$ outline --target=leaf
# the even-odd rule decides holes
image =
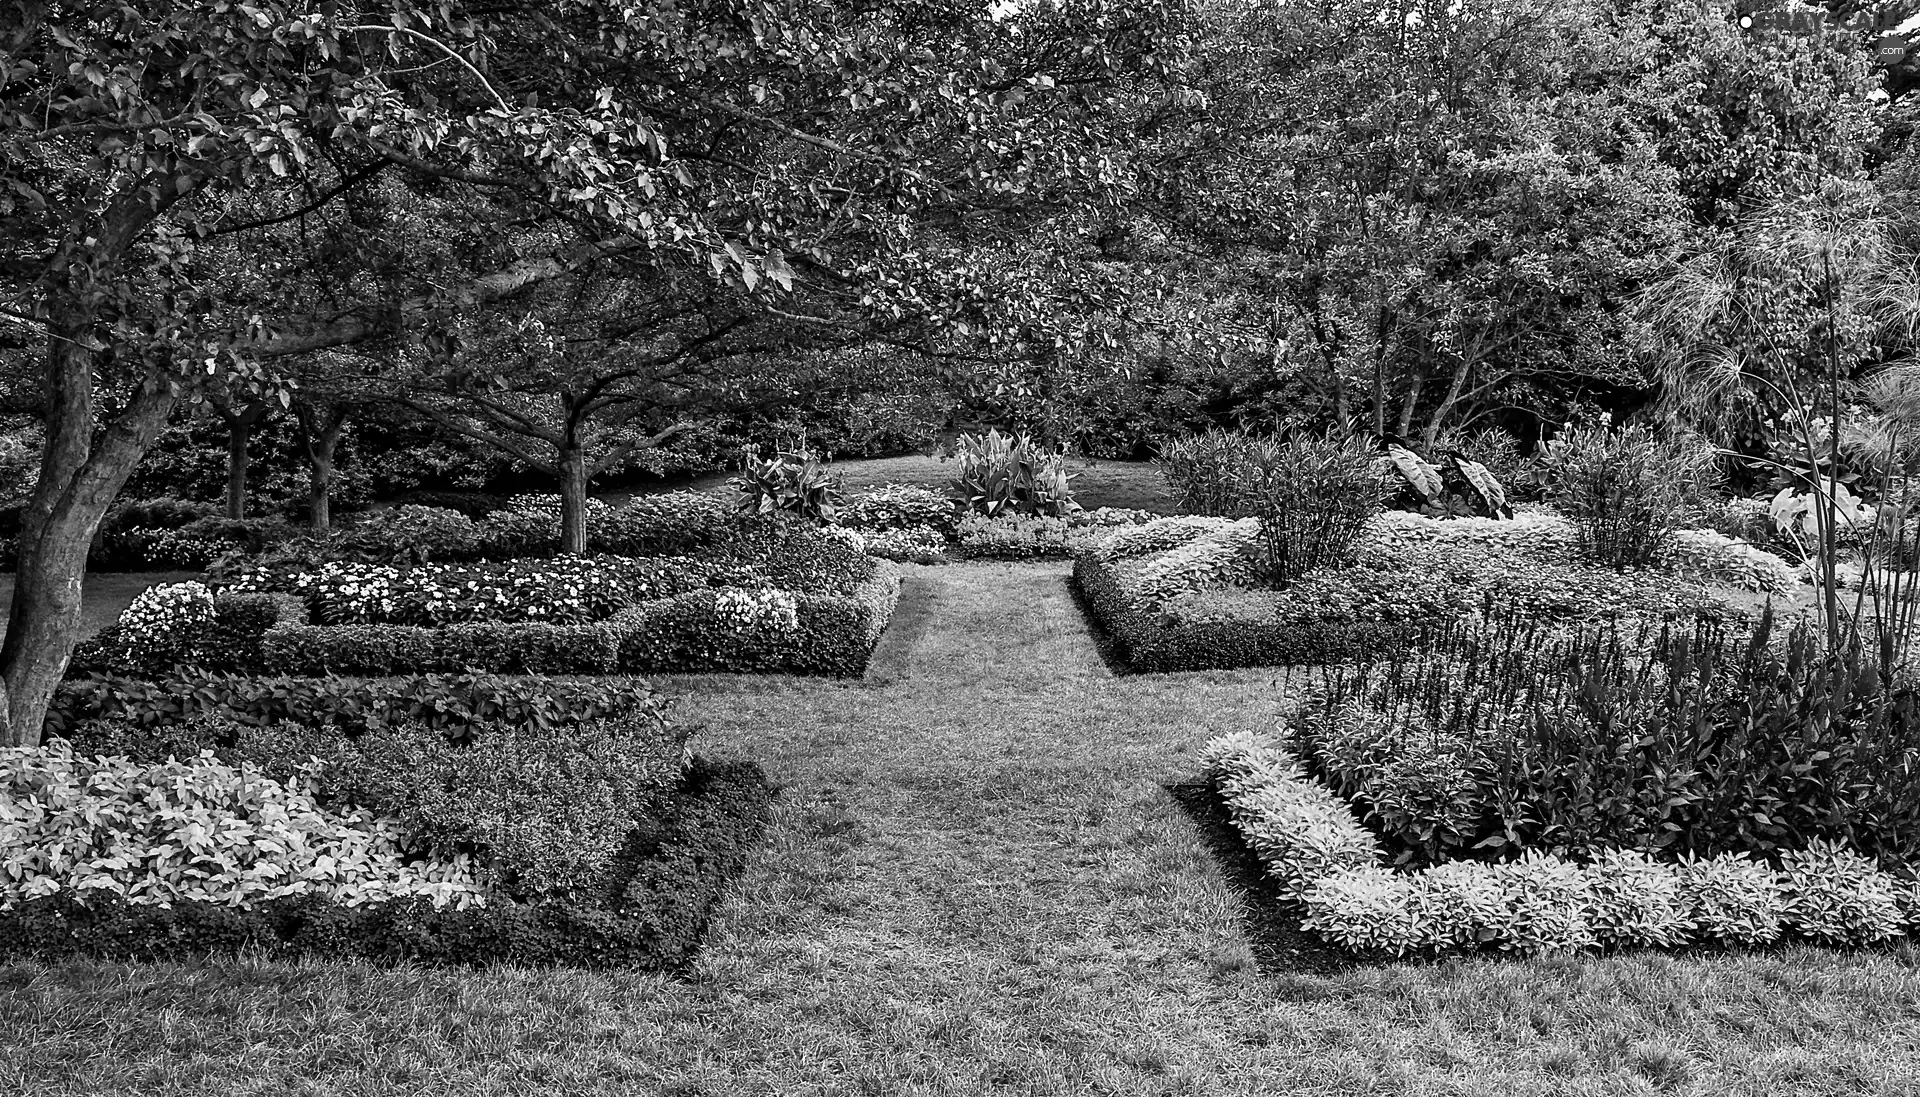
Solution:
[[[1397,444],[1389,444],[1387,450],[1390,463],[1403,479],[1428,505],[1439,506],[1444,492],[1444,486],[1438,469],[1424,461],[1410,450]]]
[[[1513,512],[1508,504],[1504,489],[1496,477],[1481,463],[1472,461],[1457,453],[1452,453],[1450,458],[1456,470],[1478,498],[1482,512],[1489,516],[1499,518],[1511,518]]]

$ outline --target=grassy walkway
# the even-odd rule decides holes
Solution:
[[[449,972],[261,964],[0,966],[0,1091],[17,1093],[312,1094],[1360,1094],[1909,1093],[1920,1087],[1920,953],[1907,949],[1851,956],[1805,949],[1761,956],[1404,965],[1331,974],[1263,974],[1249,947],[1240,901],[1165,785],[1192,775],[1195,749],[1218,729],[1271,722],[1284,705],[1271,671],[1114,679],[1100,660],[1070,599],[1062,565],[970,565],[912,570],[901,611],[864,683],[687,678],[683,715],[706,725],[696,745],[709,753],[758,757],[784,787],[768,847],[724,907],[694,979],[514,970]]]

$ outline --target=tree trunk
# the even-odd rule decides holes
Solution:
[[[576,444],[570,444],[561,449],[559,465],[561,476],[561,552],[571,554],[585,554],[587,550],[586,510],[588,481],[586,456],[583,448]]]
[[[310,406],[298,404],[295,410],[301,429],[301,440],[309,468],[309,490],[308,509],[310,530],[317,533],[326,533],[330,528],[330,495],[334,469],[334,455],[348,416],[347,407],[337,405],[318,415]]]
[[[1414,377],[1408,392],[1404,399],[1397,422],[1396,433],[1403,439],[1407,437],[1421,394],[1425,378],[1424,373],[1417,373]]]
[[[109,506],[167,420],[176,400],[165,383],[144,385],[96,444],[92,429],[93,354],[74,338],[84,326],[56,332],[51,344],[46,377],[48,436],[34,493],[23,516],[11,613],[0,649],[0,743],[12,746],[38,745],[49,705],[65,671],[79,630],[87,551]]]
[[[229,519],[245,519],[247,510],[247,481],[249,469],[249,445],[252,433],[252,425],[236,419],[229,424],[228,455],[228,471],[225,512]]]
[[[237,413],[229,413],[224,416],[229,430],[228,449],[228,479],[226,497],[226,516],[231,519],[244,519],[247,515],[247,487],[250,468],[250,443],[256,426],[265,419],[268,409],[264,401],[254,401]]]

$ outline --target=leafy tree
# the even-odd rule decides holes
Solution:
[[[784,214],[795,207],[826,211],[884,245],[901,211],[959,190],[977,200],[948,205],[1017,207],[1035,182],[1058,175],[1097,181],[1104,159],[1086,131],[1087,106],[1116,74],[1157,70],[1175,37],[1164,7],[1095,1],[1033,5],[1006,19],[958,2],[794,7],[743,0],[681,6],[588,0],[477,5],[388,2],[311,8],[275,0],[236,5],[130,0],[113,5],[5,0],[0,26],[0,311],[39,338],[47,436],[37,484],[24,518],[14,603],[0,657],[6,742],[34,742],[78,625],[85,549],[106,509],[181,397],[206,382],[277,389],[276,362],[330,348],[439,339],[451,316],[492,305],[595,264],[671,255],[704,263],[714,279],[772,299],[799,273],[872,284],[867,308],[903,313],[926,302],[915,287],[943,256],[912,248],[838,257]],[[793,173],[764,174],[769,159],[733,160],[728,152],[762,144],[792,151]]]

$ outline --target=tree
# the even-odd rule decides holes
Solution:
[[[38,333],[47,438],[37,484],[23,520],[14,603],[0,657],[6,743],[35,742],[78,626],[85,549],[107,507],[182,395],[207,381],[279,389],[274,362],[331,348],[435,339],[449,315],[494,304],[593,264],[673,254],[707,264],[713,278],[772,299],[799,274],[882,285],[875,307],[909,309],[925,255],[891,250],[843,261],[781,214],[804,205],[887,243],[890,220],[930,197],[956,208],[1018,204],[1034,178],[1099,175],[1102,154],[1086,132],[1087,105],[1117,73],[1157,70],[1174,35],[1163,6],[1099,1],[1037,4],[1000,20],[967,3],[789,7],[747,0],[686,6],[567,0],[558,3],[301,5],[275,0],[239,5],[133,0],[115,7],[44,0],[4,0],[0,23],[0,313]],[[785,149],[797,173],[762,175],[767,158],[732,160],[727,150],[761,145]],[[258,246],[283,225],[304,243],[290,252]],[[537,251],[523,250],[531,229],[548,228]]]

